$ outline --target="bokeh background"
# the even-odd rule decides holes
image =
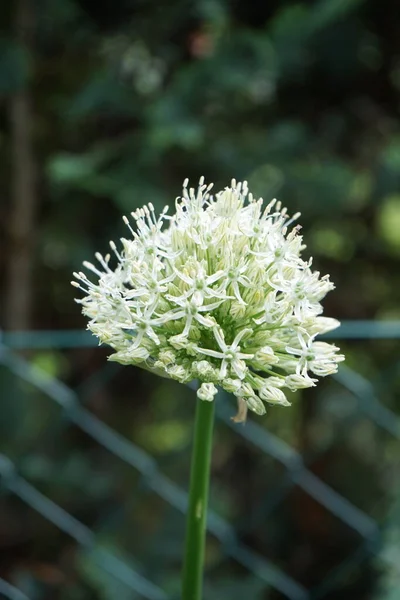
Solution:
[[[326,314],[345,321],[333,336],[348,357],[338,376],[294,396],[291,409],[271,408],[263,418],[252,415],[244,428],[229,421],[236,407],[230,398],[219,397],[212,469],[210,534],[208,538],[205,600],[318,600],[396,600],[400,598],[400,476],[399,471],[400,349],[400,13],[398,0],[315,0],[311,1],[161,0],[2,0],[0,7],[0,245],[1,318],[0,383],[0,597],[22,600],[178,600],[194,402],[192,390],[142,371],[105,362],[108,353],[89,336],[69,282],[82,261],[126,233],[120,216],[151,200],[158,210],[179,195],[184,177],[195,184],[202,174],[219,188],[234,178],[247,179],[254,194],[282,200],[291,213],[301,210],[304,235],[316,267],[331,276],[338,288],[325,299]]]

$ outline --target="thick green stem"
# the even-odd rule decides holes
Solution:
[[[206,524],[212,442],[214,415],[214,401],[209,402],[197,399],[194,437],[191,466],[189,501],[186,522],[186,537],[182,589],[182,600],[202,600],[202,589]]]

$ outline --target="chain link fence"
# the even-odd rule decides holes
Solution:
[[[291,600],[327,600],[366,561],[376,556],[391,569],[397,569],[396,561],[381,550],[386,523],[374,518],[320,478],[313,467],[318,459],[318,453],[306,456],[265,428],[251,415],[245,426],[237,426],[231,420],[232,406],[225,394],[220,392],[217,398],[217,419],[237,437],[237,444],[245,444],[278,464],[281,469],[279,479],[267,494],[262,494],[249,514],[232,522],[211,509],[208,518],[208,532],[219,548],[218,556],[206,574],[207,580],[229,560],[239,565],[243,572],[259,582],[260,588]],[[43,372],[27,357],[26,350],[82,348],[96,346],[96,340],[85,331],[37,331],[28,332],[3,333],[0,348],[0,364],[12,376],[44,395],[63,412],[64,426],[73,425],[109,453],[127,465],[135,472],[135,494],[149,497],[154,495],[179,513],[182,529],[187,501],[187,492],[164,472],[163,465],[141,447],[124,437],[85,407],[78,392],[58,379]],[[255,547],[251,533],[257,530],[292,493],[294,488],[302,490],[319,506],[354,532],[355,542],[350,553],[344,557],[316,584],[307,586],[298,582],[282,561],[276,564]],[[165,589],[138,556],[132,561],[108,548],[97,534],[96,527],[90,528],[21,475],[18,461],[14,457],[0,454],[1,493],[16,497],[72,539],[90,562],[116,580],[121,589],[120,598],[156,600],[176,600],[180,595]],[[360,420],[367,420],[395,441],[400,439],[400,418],[381,402],[373,383],[344,364],[335,377],[335,382],[353,401],[340,425],[340,434],[330,438],[321,452],[326,453],[330,447],[341,443],[341,436]],[[345,340],[367,340],[400,339],[400,322],[359,322],[345,322],[340,329],[326,337]],[[29,596],[15,585],[0,578],[0,597],[15,600],[26,600]],[[108,372],[109,364],[96,373],[97,385],[101,385],[105,378],[113,379],[119,371],[117,364]],[[84,390],[87,380],[78,388]]]

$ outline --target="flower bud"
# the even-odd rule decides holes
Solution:
[[[184,383],[188,381],[190,381],[191,377],[189,372],[181,365],[175,365],[167,368],[167,372],[170,377],[182,383]]]
[[[255,395],[246,398],[246,403],[249,409],[259,415],[263,415],[266,413],[266,409],[262,401]]]
[[[237,302],[232,302],[231,307],[229,313],[234,319],[243,318],[246,312],[247,308],[246,304],[241,303]]]
[[[279,404],[285,406],[291,406],[287,399],[284,393],[279,389],[275,387],[266,385],[259,390],[259,394],[262,399],[267,402],[271,404]]]
[[[132,350],[130,349],[119,351],[109,356],[108,359],[110,361],[118,362],[124,365],[132,364],[133,362],[138,363],[142,362],[147,359],[150,355],[149,351],[143,347],[138,347]]]
[[[239,395],[246,398],[254,395],[254,392],[252,386],[251,387],[250,383],[244,382],[243,381],[239,391],[236,393]]]
[[[203,383],[197,391],[197,396],[200,400],[207,401],[212,401],[214,400],[214,396],[216,395],[218,391],[214,384],[212,383]]]
[[[240,379],[225,378],[222,383],[223,388],[228,392],[231,393],[237,394],[240,389],[242,385],[242,383]]]
[[[197,353],[196,346],[193,342],[189,341],[187,337],[180,334],[169,338],[169,342],[175,349],[180,350],[186,350],[187,354],[194,357]]]
[[[280,388],[285,386],[285,378],[281,377],[273,376],[269,377],[264,381],[270,386]]]
[[[262,346],[256,353],[254,358],[256,362],[263,366],[273,365],[279,362],[279,358],[274,354],[274,352],[270,346]]]
[[[299,389],[303,389],[315,386],[315,380],[307,376],[307,377],[297,374],[293,374],[286,377],[284,381],[286,385],[291,391],[295,391]]]
[[[213,367],[207,360],[202,360],[200,361],[194,361],[192,364],[192,370],[193,376],[203,381],[208,382],[216,382],[219,378],[219,374],[218,370]]]
[[[336,319],[328,317],[318,316],[310,324],[310,329],[313,335],[319,334],[323,334],[333,330],[340,326],[340,322]]]
[[[169,342],[171,346],[178,350],[185,349],[186,349],[189,343],[189,342],[187,337],[180,334],[176,335],[169,338]]]
[[[159,352],[158,357],[158,361],[162,363],[165,367],[173,365],[175,363],[176,357],[175,353],[171,350],[163,350]]]

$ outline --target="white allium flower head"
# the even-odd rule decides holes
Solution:
[[[337,363],[345,359],[335,346],[315,340],[316,335],[333,329],[340,324],[337,320],[321,316],[321,299],[334,287],[329,278],[311,270],[311,262],[300,258],[304,248],[298,227],[290,228],[299,215],[290,218],[275,199],[264,208],[262,199],[256,200],[248,191],[247,182],[239,183],[232,179],[231,186],[213,195],[202,177],[197,190],[188,187],[188,180],[184,182],[182,197],[176,200],[176,213],[172,216],[167,216],[168,206],[157,218],[152,203],[132,213],[136,228],[124,217],[132,239],[121,239],[121,250],[112,241],[109,245],[116,258],[116,267],[110,267],[110,255],[96,254],[98,266],[85,262],[84,267],[95,275],[96,281],[92,282],[83,272],[75,273],[75,286],[83,290],[85,298],[77,300],[90,320],[88,327],[100,340],[115,349],[109,360],[136,365],[184,383],[197,379],[201,382],[198,392],[200,400],[212,401],[219,386],[238,397],[237,421],[245,420],[247,408],[259,414],[265,413],[265,404],[289,405],[283,389],[295,390],[315,386],[315,377],[336,373]]]

